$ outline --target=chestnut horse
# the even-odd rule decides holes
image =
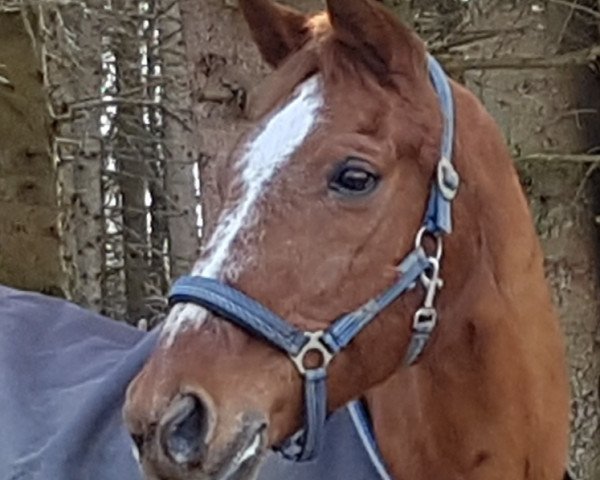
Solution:
[[[563,341],[544,276],[542,253],[518,178],[498,127],[473,95],[456,83],[431,82],[433,63],[418,37],[375,0],[328,0],[326,12],[312,17],[267,0],[240,0],[240,5],[264,59],[276,68],[255,100],[255,127],[236,149],[221,176],[226,197],[216,228],[193,272],[206,291],[200,302],[177,286],[174,305],[164,325],[161,344],[129,388],[124,413],[149,479],[254,478],[260,457],[270,448],[279,448],[305,424],[299,442],[315,456],[321,411],[332,412],[358,397],[364,400],[385,465],[392,479],[560,480],[565,472],[568,429],[568,390]],[[450,204],[453,224],[422,230],[424,212],[431,213],[431,198]],[[341,318],[354,333],[343,342],[329,334]],[[241,470],[223,476],[214,472],[228,459],[236,459]],[[387,294],[404,280],[403,294],[380,306],[382,291]],[[427,262],[416,274],[408,274],[415,253]],[[355,327],[367,315],[373,316],[362,331]]]

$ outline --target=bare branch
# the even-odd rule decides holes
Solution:
[[[517,162],[528,162],[537,161],[556,162],[587,163],[600,163],[600,155],[594,154],[574,154],[552,153],[535,153],[523,156],[516,159]]]
[[[460,73],[470,70],[531,69],[542,69],[557,68],[571,66],[586,65],[596,60],[600,55],[600,44],[593,47],[555,56],[547,57],[521,57],[483,58],[479,59],[475,58],[460,59],[450,56],[439,56],[448,70],[454,73]]]
[[[573,10],[582,12],[589,15],[595,19],[600,19],[600,12],[593,9],[577,3],[569,1],[563,0],[548,0],[549,2],[558,5],[560,5],[571,8]]]

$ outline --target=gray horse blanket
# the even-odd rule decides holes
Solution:
[[[146,333],[102,317],[64,301],[0,286],[0,480],[141,480],[142,476],[132,450],[133,445],[123,425],[121,411],[127,385],[140,369],[156,344],[157,331]],[[274,453],[268,455],[260,473],[259,480],[390,480],[378,453],[365,410],[359,403],[352,403],[331,416],[327,424],[325,450],[316,461],[305,464],[288,462]]]

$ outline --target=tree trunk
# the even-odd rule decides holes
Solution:
[[[39,57],[19,11],[6,11],[0,3],[0,282],[19,288],[38,291],[63,297],[66,293],[66,279],[61,265],[58,220],[59,213],[55,186],[56,172],[53,160],[50,154],[50,132],[45,93],[41,79]]]
[[[130,138],[140,134],[130,130],[131,124],[126,118],[141,118],[141,115],[136,115],[136,107],[121,106],[116,124],[119,131],[114,143],[114,153],[119,165],[119,184],[122,201],[122,230],[124,249],[124,263],[125,287],[127,302],[127,320],[134,323],[145,316],[145,284],[147,271],[146,262],[149,246],[147,224],[147,212],[145,203],[146,185],[146,165],[140,155],[136,141]],[[128,85],[126,80],[120,84],[123,88]]]
[[[147,315],[146,303],[149,259],[151,254],[146,201],[147,187],[153,176],[151,165],[155,158],[154,140],[143,122],[147,100],[142,79],[140,46],[144,43],[139,30],[138,2],[130,0],[113,1],[113,14],[128,20],[119,22],[117,26],[111,33],[111,48],[116,58],[117,84],[119,99],[117,112],[115,116],[115,132],[112,144],[112,150],[117,166],[118,186],[121,200],[122,216],[121,230],[124,252],[124,262],[123,266],[127,308],[127,320],[132,323],[136,323]]]
[[[190,80],[185,58],[183,54],[184,48],[181,27],[182,20],[178,3],[160,0],[160,10],[164,13],[157,19],[162,38],[159,55],[162,63],[163,75],[165,82],[163,105],[164,150],[165,170],[166,213],[168,220],[170,277],[174,279],[189,272],[198,255],[199,245],[198,218],[197,214],[199,202],[195,188],[195,166],[198,160],[198,140],[192,117],[192,103],[190,91]]]
[[[63,259],[69,278],[69,297],[80,305],[99,311],[103,309],[102,288],[104,257],[103,241],[104,235],[102,187],[101,182],[103,141],[100,132],[100,120],[102,109],[98,102],[101,90],[101,23],[96,14],[101,10],[102,1],[92,0],[85,7],[75,2],[64,4],[42,4],[39,9],[40,15],[40,28],[44,35],[43,40],[42,58],[49,97],[49,107],[54,119],[53,147],[59,166],[59,186],[62,214],[61,235],[63,246]],[[95,106],[85,106],[91,100],[96,100]]]
[[[161,55],[161,36],[158,29],[159,3],[154,0],[145,0],[139,4],[139,10],[149,18],[141,23],[139,29],[142,55],[140,59],[141,66],[140,79],[143,90],[143,97],[148,104],[143,109],[143,114],[140,120],[151,141],[146,144],[141,158],[148,161],[147,175],[148,175],[147,185],[150,202],[148,213],[150,217],[150,258],[146,280],[146,306],[151,319],[159,319],[165,306],[162,300],[168,289],[169,279],[167,256],[168,229],[167,198],[165,190],[165,146],[162,137],[164,126],[164,105],[165,81],[164,65]]]
[[[394,11],[402,20],[404,22],[408,24],[413,24],[413,15],[412,2],[409,0],[383,0],[383,3]]]

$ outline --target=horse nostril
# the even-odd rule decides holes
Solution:
[[[137,448],[138,452],[141,452],[143,445],[144,442],[143,435],[133,433],[129,433],[133,441],[136,448]]]
[[[166,455],[174,462],[181,465],[191,465],[200,463],[205,451],[210,420],[209,409],[205,402],[195,395],[187,394],[174,401],[169,408],[161,421],[159,435],[161,446]]]

